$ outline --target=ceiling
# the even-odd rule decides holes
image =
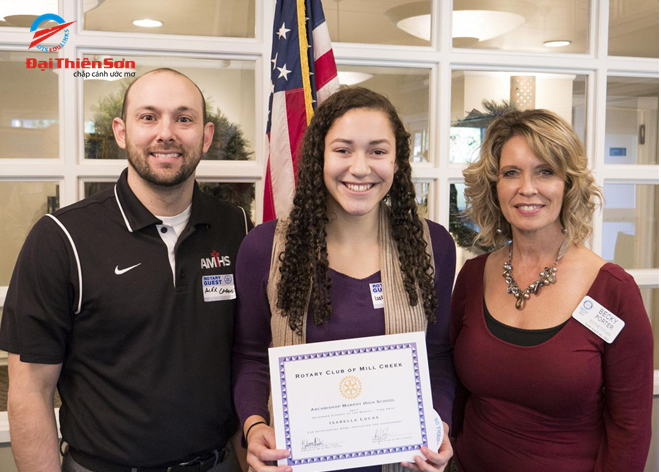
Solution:
[[[238,37],[255,37],[255,0],[188,0],[184,3],[172,0],[98,0],[100,5],[85,13],[84,24],[86,29],[102,31],[140,32],[187,35]],[[587,53],[589,32],[589,0],[464,0],[453,0],[454,10],[490,10],[507,11],[524,15],[526,22],[510,32],[489,40],[470,44],[472,48]],[[394,8],[411,9],[412,14],[421,9],[430,11],[432,0],[322,0],[332,41],[402,45],[429,45],[428,41],[413,36],[397,28],[386,14]],[[610,0],[609,52],[613,55],[627,55],[658,58],[658,45],[659,11],[658,0]],[[146,18],[158,20],[164,24],[157,28],[144,28],[133,25],[132,21]],[[572,45],[551,50],[543,45],[546,40],[570,39]],[[12,20],[19,25],[0,20],[0,26],[29,26],[31,17],[16,17]],[[0,11],[4,0],[0,0]]]

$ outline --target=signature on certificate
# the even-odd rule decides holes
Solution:
[[[304,452],[310,449],[318,448],[324,444],[322,440],[320,438],[316,437],[311,441],[309,441],[306,439],[302,440],[301,445],[301,451]]]
[[[372,443],[382,444],[380,443],[398,439],[403,438],[410,437],[411,435],[410,433],[390,434],[389,432],[389,428],[377,428],[372,439]]]
[[[373,440],[377,443],[379,444],[382,442],[386,441],[388,438],[388,434],[389,428],[381,428],[376,430]]]

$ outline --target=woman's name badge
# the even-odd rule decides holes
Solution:
[[[370,292],[372,299],[374,309],[384,308],[384,300],[382,287],[382,283],[372,283],[374,284],[369,284]]]
[[[608,343],[612,343],[619,334],[625,325],[624,321],[615,315],[591,297],[586,296],[579,304],[572,314],[574,318],[602,339]]]

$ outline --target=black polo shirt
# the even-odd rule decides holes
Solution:
[[[121,465],[152,467],[190,459],[225,445],[238,426],[232,400],[230,368],[235,300],[231,300],[237,248],[252,225],[240,208],[202,193],[195,184],[190,220],[176,243],[176,281],[169,262],[168,249],[155,228],[161,221],[149,212],[128,187],[126,169],[115,187],[44,217],[33,227],[20,254],[8,289],[0,333],[0,348],[19,355],[24,363],[63,364],[58,386],[62,401],[60,416],[63,439],[75,449]]]

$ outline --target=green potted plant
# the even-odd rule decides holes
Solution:
[[[455,185],[451,185],[450,192],[450,219],[449,230],[459,247],[466,249],[477,254],[491,251],[495,248],[488,247],[475,243],[477,233],[476,226],[473,221],[458,208],[458,199],[457,190]],[[516,110],[516,107],[505,100],[498,102],[494,100],[482,100],[482,107],[487,111],[483,112],[474,109],[467,113],[466,117],[452,123],[452,127],[459,127],[480,128],[482,138],[483,138],[489,125],[499,117]]]

